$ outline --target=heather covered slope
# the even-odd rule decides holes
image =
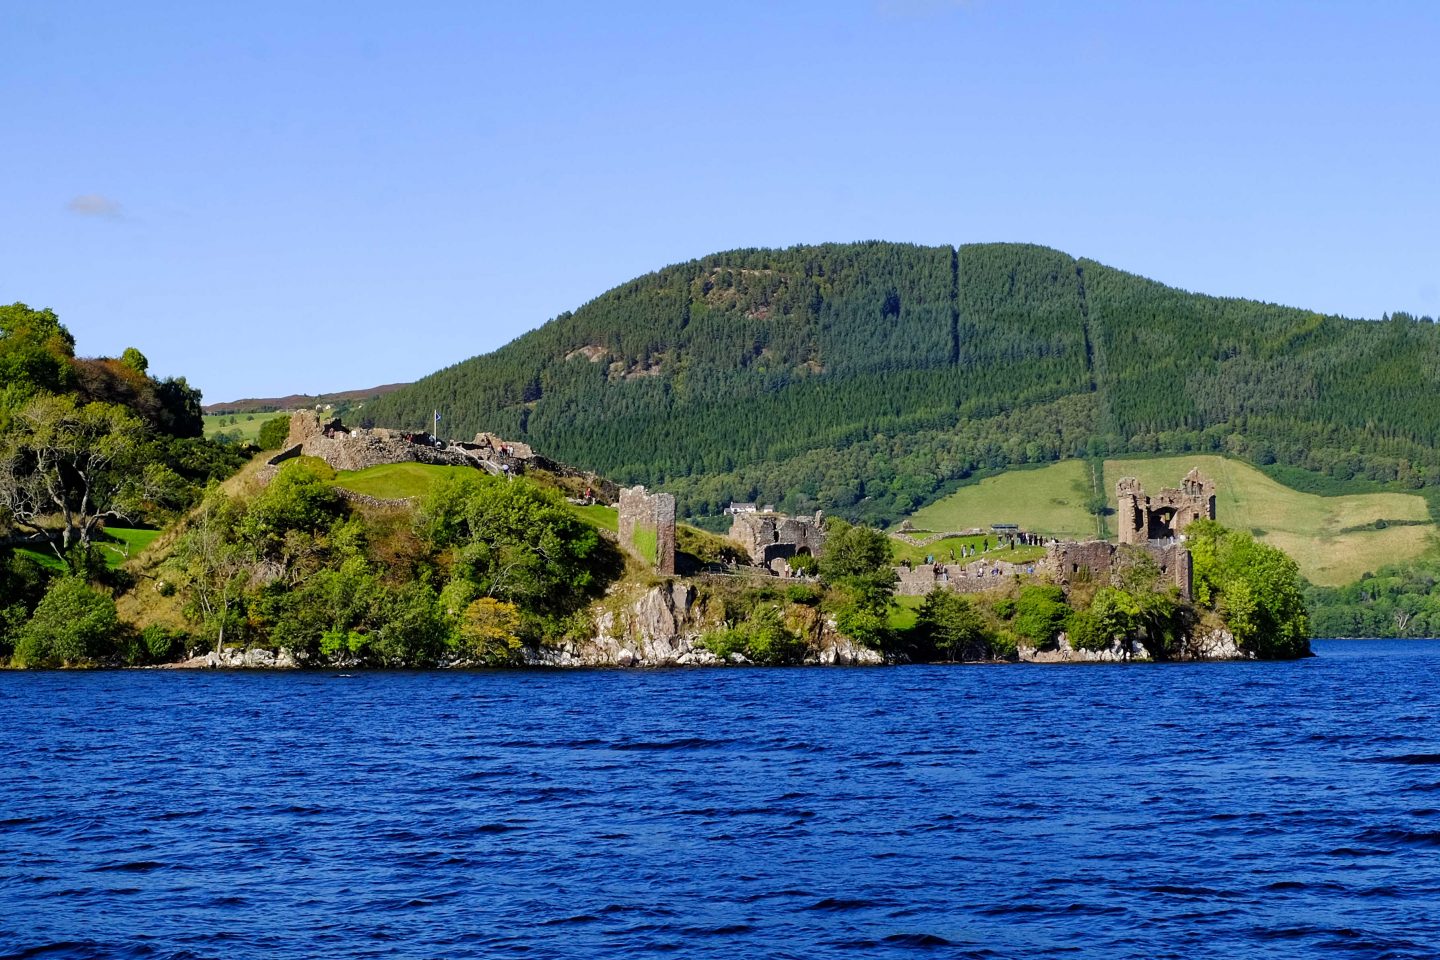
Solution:
[[[461,437],[483,429],[530,442],[548,454],[628,482],[665,485],[690,515],[715,514],[729,499],[767,501],[795,511],[819,508],[888,523],[933,500],[973,473],[1073,457],[1131,453],[1223,452],[1259,463],[1281,462],[1345,480],[1362,477],[1409,488],[1440,484],[1440,408],[1419,402],[1440,379],[1440,336],[1433,324],[1401,316],[1381,322],[1356,321],[1246,300],[1191,294],[1044,247],[1014,244],[931,247],[874,242],[723,253],[662,269],[616,288],[496,351],[447,368],[371,403],[366,412],[382,424],[422,423],[432,409],[442,410],[444,433]]]

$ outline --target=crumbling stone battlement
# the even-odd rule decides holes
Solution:
[[[473,443],[446,443],[424,433],[411,433],[380,428],[352,430],[336,419],[327,419],[313,411],[301,411],[292,415],[285,448],[267,462],[272,467],[299,455],[319,457],[336,470],[360,470],[384,464],[411,462],[475,467],[496,475],[520,474],[533,469],[576,480],[576,494],[582,485],[591,497],[609,503],[615,502],[620,488],[614,483],[591,473],[580,471],[538,455],[528,444],[507,441],[491,433],[478,433]]]
[[[1015,575],[1033,575],[1041,570],[1039,562],[1019,563],[996,560],[983,560],[968,564],[934,564],[900,565],[895,568],[897,577],[896,596],[923,596],[938,586],[958,593],[976,593],[1007,587]]]
[[[819,555],[824,546],[825,536],[822,512],[818,511],[811,517],[790,517],[772,513],[734,512],[729,537],[744,549],[754,565],[774,568],[775,561],[783,561],[800,554]]]
[[[657,572],[667,575],[676,574],[676,501],[674,495],[666,493],[648,494],[643,486],[620,489],[618,503],[618,534],[621,547],[629,554],[647,563],[653,563]]]
[[[1216,485],[1193,468],[1182,481],[1180,488],[1164,488],[1152,497],[1146,496],[1138,478],[1126,477],[1118,481],[1116,489],[1118,506],[1117,517],[1119,540],[1121,544],[1142,544],[1150,540],[1178,537],[1190,523],[1199,519],[1215,519]]]
[[[269,462],[274,465],[299,455],[319,457],[336,470],[354,471],[384,464],[407,462],[475,466],[474,458],[461,449],[446,445],[437,446],[435,441],[427,436],[382,429],[352,431],[336,419],[326,420],[314,411],[301,411],[292,415],[285,449]]]

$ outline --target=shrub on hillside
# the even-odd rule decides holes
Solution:
[[[37,607],[29,622],[20,630],[13,657],[16,667],[46,667],[76,665],[101,659],[110,653],[120,625],[113,599],[91,588],[79,577],[65,577],[55,581]]]

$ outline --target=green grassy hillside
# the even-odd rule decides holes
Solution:
[[[1217,520],[1229,527],[1247,530],[1294,557],[1308,580],[1320,586],[1337,586],[1357,581],[1365,572],[1417,559],[1436,549],[1436,531],[1423,498],[1412,494],[1378,493],[1324,496],[1300,492],[1278,483],[1243,461],[1212,455],[1106,460],[1102,485],[1112,510],[1116,507],[1115,484],[1123,476],[1139,477],[1148,493],[1176,486],[1190,469],[1198,468],[1217,483]],[[942,532],[1006,522],[1018,523],[1026,530],[1063,537],[1095,537],[1095,519],[1086,510],[1089,495],[1089,467],[1081,461],[1065,461],[1042,469],[1012,471],[971,484],[919,511],[910,518],[915,527]]]
[[[400,499],[423,496],[437,479],[448,475],[474,472],[473,468],[461,466],[450,466],[416,463],[396,463],[381,465],[358,471],[339,471],[336,476],[336,485],[355,492],[381,499]]]
[[[1092,539],[1097,536],[1096,519],[1085,509],[1092,495],[1089,465],[1082,461],[1068,460],[1038,469],[1012,471],[965,486],[954,493],[914,513],[909,519],[916,528],[938,532],[954,532],[976,527],[987,528],[996,523],[1016,523],[1026,531],[1064,538]]]

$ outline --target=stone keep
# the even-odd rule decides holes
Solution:
[[[734,513],[729,537],[745,549],[754,565],[771,567],[775,560],[784,560],[801,553],[819,556],[825,541],[823,514],[818,511],[813,517],[789,517],[776,514],[749,512]]]
[[[618,503],[618,534],[621,547],[629,554],[647,563],[653,562],[658,573],[672,576],[676,571],[676,502],[673,495],[664,493],[648,494],[643,486],[620,489]],[[654,557],[649,555],[647,540],[654,535]]]
[[[1142,544],[1154,539],[1164,539],[1179,536],[1188,525],[1197,519],[1215,519],[1215,483],[1199,473],[1198,469],[1191,469],[1182,482],[1180,488],[1164,488],[1152,497],[1146,495],[1138,479],[1131,477],[1121,478],[1116,487],[1118,507],[1117,523],[1120,544]]]

